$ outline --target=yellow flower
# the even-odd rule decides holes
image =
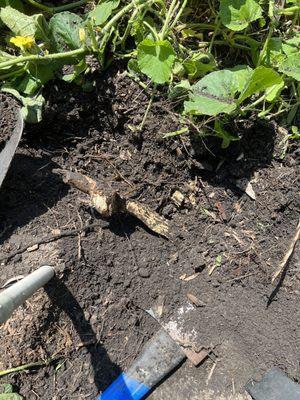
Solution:
[[[34,38],[30,36],[26,37],[22,36],[15,36],[10,39],[10,42],[14,44],[16,46],[20,48],[30,49],[31,48],[35,45],[35,40]]]
[[[81,42],[85,42],[86,37],[85,30],[82,28],[80,28],[79,31],[79,38]]]

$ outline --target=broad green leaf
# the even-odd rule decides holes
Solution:
[[[279,96],[281,92],[284,87],[284,81],[280,82],[282,83],[276,84],[266,89],[265,95],[265,99],[269,102],[272,102],[276,100]]]
[[[238,91],[238,84],[234,72],[227,70],[219,70],[211,73],[207,75],[194,85],[192,87],[192,91],[190,95],[189,100],[184,103],[185,112],[187,113],[199,115],[207,115],[214,116],[223,113],[229,114],[236,109],[235,95]]]
[[[2,392],[0,395],[0,400],[22,400],[23,398],[23,397],[16,393],[14,393],[12,385],[8,384],[5,384],[1,385]]]
[[[244,29],[252,22],[262,17],[262,9],[260,5],[254,0],[220,0],[220,10],[219,14],[222,22],[226,27],[234,31],[240,31]]]
[[[76,14],[66,11],[67,12],[56,13],[51,19],[49,23],[51,43],[55,50],[60,52],[68,50],[73,50],[77,49],[81,47],[81,42],[79,36],[79,30],[82,26],[83,21],[80,16]]]
[[[119,6],[120,1],[118,0],[105,0],[105,1],[98,5],[88,14],[88,18],[91,18],[92,22],[97,26],[101,25],[108,20],[108,19],[112,14],[115,9]]]
[[[282,45],[283,52],[288,56],[291,54],[295,53],[299,53],[300,47],[300,35],[298,35],[290,39],[284,41],[284,42]]]
[[[154,83],[161,84],[168,82],[170,80],[172,73],[172,69],[175,59],[175,53],[171,44],[167,40],[161,41],[154,41],[150,39],[145,39],[138,45],[137,52],[137,59],[140,70],[151,79]]]
[[[237,86],[237,90],[238,92],[242,92],[246,84],[251,76],[253,72],[253,69],[250,67],[246,65],[238,65],[234,67],[229,70],[235,73],[234,74]]]
[[[255,68],[251,76],[247,82],[244,89],[241,94],[238,100],[239,104],[243,101],[254,94],[264,91],[268,88],[272,86],[277,84],[281,84],[283,81],[280,75],[275,71],[273,69],[262,66]]]
[[[284,74],[293,78],[297,80],[298,81],[300,81],[300,56],[299,52],[289,56],[283,61],[279,67],[279,71],[284,73]]]
[[[21,12],[25,11],[24,10],[23,4],[21,0],[0,0],[0,8],[3,8],[7,6],[11,6],[11,7],[16,9]],[[4,25],[0,19],[0,28]]]
[[[22,78],[20,82],[17,86],[17,90],[22,93],[27,95],[31,95],[35,94],[40,87],[41,86],[41,82],[39,80],[32,76],[28,74],[26,76]]]
[[[195,54],[189,59],[183,62],[183,65],[188,75],[189,79],[196,79],[205,75],[209,72],[213,71],[216,67],[216,63],[212,55],[211,55],[204,53],[198,53],[200,54]]]
[[[14,88],[7,84],[7,85],[3,84],[1,88],[2,91],[12,94],[15,97],[24,105],[21,110],[23,115],[24,120],[29,123],[39,123],[42,119],[42,111],[45,100],[42,94],[34,96],[23,96]]]
[[[14,35],[19,36],[30,36],[34,37],[39,40],[48,41],[48,26],[46,20],[42,14],[36,14],[32,16],[28,16],[9,6],[0,9],[0,18],[5,25],[12,31]]]

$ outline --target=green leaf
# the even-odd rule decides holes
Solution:
[[[284,74],[293,78],[297,80],[298,81],[300,81],[300,56],[299,52],[289,56],[283,61],[279,67],[279,71],[284,73]]]
[[[226,130],[224,128],[222,123],[217,119],[216,118],[214,126],[214,130],[217,136],[221,139],[222,139],[222,143],[221,148],[223,149],[228,148],[228,147],[232,141],[236,141],[240,140],[239,137],[235,136],[234,136]]]
[[[219,14],[222,22],[226,27],[234,31],[240,31],[244,29],[252,22],[262,17],[262,9],[260,5],[254,0],[220,0],[220,10]]]
[[[118,0],[105,0],[105,1],[95,7],[95,9],[91,11],[88,15],[88,18],[91,18],[92,22],[96,25],[99,26],[106,22],[113,12],[119,5],[120,1]]]
[[[296,36],[290,39],[284,41],[284,42],[282,45],[283,52],[288,56],[294,53],[299,53],[300,47],[300,35],[296,35]]]
[[[0,18],[5,25],[12,31],[14,35],[19,36],[30,36],[34,37],[39,40],[44,40],[42,41],[48,42],[48,26],[46,20],[42,14],[37,14],[32,16],[28,16],[9,6],[0,9]]]
[[[282,83],[276,84],[266,89],[265,98],[268,102],[272,102],[276,100],[280,95],[281,92],[284,87],[284,81],[280,82]]]
[[[214,116],[223,113],[229,114],[236,109],[235,95],[238,91],[238,84],[235,77],[235,73],[229,70],[222,70],[213,72],[207,75],[194,85],[192,87],[192,91],[190,95],[190,99],[184,103],[185,112],[187,113],[199,115],[207,115]]]
[[[137,59],[140,70],[151,79],[154,83],[161,84],[168,82],[170,80],[172,73],[172,69],[175,59],[175,53],[171,44],[167,40],[161,41],[154,41],[150,39],[145,39],[138,45],[137,52]]]
[[[13,388],[12,385],[8,384],[3,384],[2,386],[1,384],[2,392],[4,393],[0,394],[0,400],[21,400],[24,398],[18,394],[13,392]]]
[[[26,76],[22,78],[20,82],[17,86],[18,91],[27,95],[31,95],[35,94],[41,85],[40,81],[28,74]]]
[[[82,18],[76,14],[67,11],[65,12],[57,13],[51,18],[49,23],[50,31],[50,35],[51,43],[56,51],[60,52],[68,50],[74,50],[80,48],[81,44],[79,36],[79,30],[82,26],[83,22]]]
[[[0,9],[5,7],[6,6],[11,6],[11,7],[16,9],[21,12],[25,11],[24,10],[23,4],[21,0],[0,0]],[[4,25],[0,19],[0,27],[2,27]]]
[[[85,59],[82,59],[78,64],[73,66],[73,72],[69,74],[63,76],[62,80],[63,80],[67,82],[72,82],[76,80],[80,77],[80,75],[86,71],[87,67],[87,65]]]
[[[273,69],[261,66],[255,69],[248,80],[243,91],[242,92],[238,100],[239,104],[243,101],[254,94],[264,91],[268,88],[274,85],[283,83],[282,77],[275,71]]]
[[[182,80],[180,83],[171,88],[170,89],[169,93],[169,97],[172,101],[173,100],[180,98],[185,98],[187,97],[190,90],[191,90],[191,86],[188,80]]]
[[[196,79],[205,75],[209,72],[213,71],[216,67],[216,63],[212,55],[205,53],[197,53],[199,54],[194,54],[191,58],[183,62],[183,65],[188,75],[189,79]]]
[[[253,69],[247,65],[238,65],[234,67],[229,70],[235,73],[234,74],[237,86],[237,91],[241,93],[245,86],[245,84],[249,79],[251,76],[253,72]]]
[[[11,94],[19,100],[23,105],[21,110],[23,115],[24,120],[29,123],[39,123],[42,119],[42,111],[45,100],[41,94],[34,96],[23,96],[14,88],[8,85],[2,85],[1,90]]]
[[[269,41],[268,46],[264,55],[262,59],[263,63],[269,66],[277,66],[283,61],[285,57],[283,53],[283,46],[282,39],[278,37],[271,37]]]

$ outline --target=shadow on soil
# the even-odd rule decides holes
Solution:
[[[48,316],[44,325],[40,328],[42,332],[48,329],[50,324],[55,323],[58,319],[61,312],[65,312],[72,322],[74,328],[89,354],[94,376],[94,383],[97,389],[98,393],[102,393],[122,371],[116,364],[111,361],[102,345],[98,341],[96,334],[91,325],[86,319],[82,308],[74,296],[63,282],[55,276],[45,287],[45,290],[52,304],[48,311]],[[132,398],[126,387],[123,384],[119,399],[120,398],[125,398],[129,400]],[[119,384],[118,389],[121,389]],[[104,397],[108,399],[110,397]]]
[[[274,157],[276,129],[272,124],[266,124],[261,122],[257,122],[249,126],[248,128],[244,127],[239,130],[237,127],[233,127],[233,131],[237,136],[242,135],[239,141],[232,142],[229,148],[222,149],[220,140],[212,137],[205,139],[196,136],[191,138],[191,145],[195,154],[196,159],[200,161],[207,160],[209,165],[212,167],[212,172],[202,171],[196,167],[192,171],[194,176],[201,175],[204,180],[217,187],[228,188],[241,195],[244,193],[236,186],[236,180],[251,180],[255,172],[270,165]]]
[[[63,197],[67,194],[68,188],[57,175],[52,173],[52,169],[59,166],[50,159],[52,158],[16,154],[9,171],[0,191],[0,246],[17,229],[29,223],[35,218],[43,214],[48,211]]]

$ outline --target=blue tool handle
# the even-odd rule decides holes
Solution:
[[[151,389],[145,385],[132,377],[125,373],[122,373],[96,400],[139,400],[143,398]]]
[[[134,362],[125,373],[122,373],[96,400],[140,400],[173,369],[186,357],[178,344],[162,329],[147,342],[142,351]]]

